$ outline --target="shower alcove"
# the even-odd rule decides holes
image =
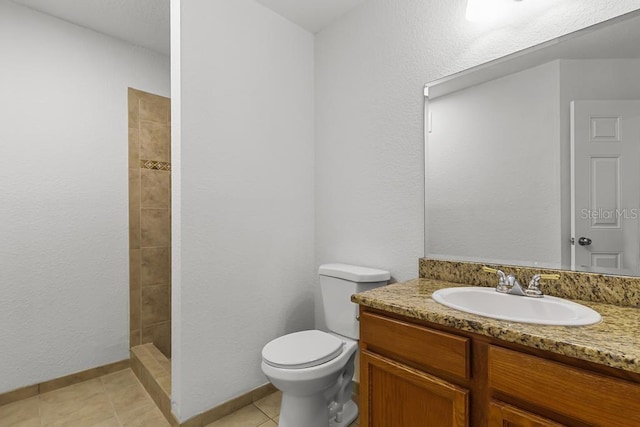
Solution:
[[[171,132],[170,99],[130,88],[128,89],[129,193],[130,332],[131,359],[134,372],[150,393],[163,412],[170,411],[171,375],[171,158]]]

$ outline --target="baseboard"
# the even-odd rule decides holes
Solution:
[[[130,365],[129,358],[121,361],[93,368],[51,380],[21,388],[8,392],[0,393],[0,406],[6,405],[14,402],[62,388],[71,385],[92,379],[115,372],[127,369]]]
[[[267,383],[235,398],[234,398],[196,416],[181,424],[180,427],[202,427],[209,424],[261,399],[266,396],[273,393],[278,390],[270,383]]]
[[[172,427],[203,427],[252,403],[276,391],[276,388],[269,383],[252,390],[193,417],[184,423],[179,423],[171,408],[170,389],[163,385],[162,378],[165,374],[156,367],[150,365],[154,363],[154,357],[147,352],[155,349],[142,345],[131,348],[131,366],[133,371]]]

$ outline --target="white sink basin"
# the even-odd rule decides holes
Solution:
[[[582,326],[601,322],[600,314],[588,307],[564,299],[548,296],[541,298],[536,298],[512,295],[496,292],[495,288],[479,287],[456,287],[442,289],[433,293],[432,298],[439,303],[451,308],[478,315],[508,321],[545,325]]]

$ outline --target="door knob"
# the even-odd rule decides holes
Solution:
[[[592,241],[590,238],[584,237],[580,237],[578,240],[578,244],[582,246],[587,246],[591,245]]]

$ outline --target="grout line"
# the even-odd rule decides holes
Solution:
[[[162,325],[166,324],[171,322],[171,320],[161,320],[163,321],[148,324],[144,324],[144,326],[145,328],[150,327]],[[148,342],[141,345],[149,344],[153,344],[156,345],[152,342]],[[158,350],[160,351],[159,348]]]
[[[38,400],[38,414],[40,425],[40,427],[42,427],[44,426],[44,422],[42,418],[41,401],[40,394],[39,394],[35,396]]]
[[[255,404],[253,401],[251,404],[252,405],[265,415],[269,420],[272,420],[272,418],[264,411],[256,405]],[[233,411],[236,412],[238,411]]]
[[[107,392],[106,387],[103,380],[104,376],[100,376],[102,377],[99,377],[103,392],[106,396],[109,402],[116,420],[120,427],[121,425],[122,427],[122,423],[119,418],[112,399],[110,393]]]

